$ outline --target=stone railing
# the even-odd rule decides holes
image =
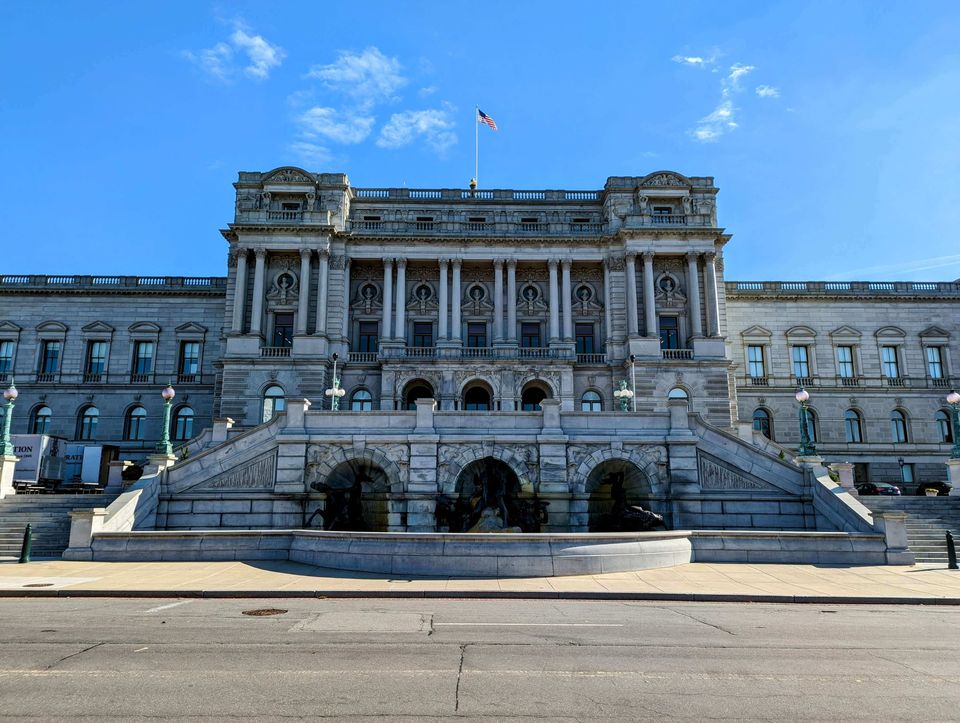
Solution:
[[[80,289],[86,292],[140,292],[155,291],[167,293],[171,291],[222,294],[226,287],[226,277],[142,277],[138,276],[44,275],[0,275],[0,291],[21,291],[42,289],[46,291]]]
[[[287,225],[301,224],[306,225],[331,225],[334,220],[330,211],[279,210],[265,209],[239,209],[235,215],[235,223],[240,224],[261,225],[272,225],[276,224]]]
[[[665,360],[693,360],[693,349],[661,349],[661,358]]]
[[[816,295],[838,295],[851,296],[862,295],[891,296],[938,295],[960,295],[960,282],[929,282],[907,281],[885,282],[850,281],[730,281],[725,284],[727,296],[773,296],[785,294]]]
[[[435,189],[383,188],[353,188],[354,199],[389,199],[394,200],[405,199],[439,201],[463,201],[482,200],[563,203],[568,202],[582,203],[587,202],[600,202],[603,198],[603,191],[525,190],[502,189],[486,190]]]
[[[773,374],[763,377],[752,377],[748,375],[738,376],[738,385],[745,387],[750,386],[780,387],[794,389],[798,387],[813,388],[819,387],[838,388],[852,388],[875,389],[879,388],[950,389],[953,385],[952,380],[948,378],[933,379],[918,377],[855,376],[851,377],[839,376],[818,376],[800,377]]]
[[[174,372],[137,374],[128,372],[90,373],[65,373],[57,372],[49,373],[36,373],[32,383],[39,384],[86,385],[154,384],[168,384],[174,379],[176,384],[185,385],[210,385],[214,383],[214,374],[178,374]],[[23,379],[26,383],[29,377],[24,375]],[[17,382],[21,382],[21,377],[17,376]]]
[[[352,232],[360,234],[396,234],[471,235],[495,236],[502,235],[518,236],[531,235],[602,235],[606,230],[606,224],[598,222],[584,223],[554,222],[550,223],[540,222],[446,221],[436,220],[432,221],[414,220],[389,221],[379,220],[358,219],[350,221],[349,228]]]

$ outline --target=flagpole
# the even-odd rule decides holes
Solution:
[[[474,178],[475,182],[479,183],[478,178],[478,156],[479,158],[478,150],[479,128],[479,109],[477,105],[475,108],[475,174]]]

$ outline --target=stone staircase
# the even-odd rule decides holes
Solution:
[[[19,557],[25,528],[28,523],[32,525],[33,544],[32,557],[60,557],[68,545],[70,525],[69,510],[81,508],[106,507],[115,499],[115,495],[96,494],[64,495],[43,494],[37,495],[18,494],[0,499],[0,557]]]
[[[922,497],[904,496],[900,497],[862,496],[858,499],[871,510],[897,510],[906,512],[908,516],[905,523],[910,550],[914,553],[917,563],[947,565],[947,551],[945,539],[945,532],[950,529],[959,548],[960,546],[960,497]]]

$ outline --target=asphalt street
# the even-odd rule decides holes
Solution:
[[[416,600],[219,600],[79,599],[0,599],[0,718],[228,719],[331,718],[351,720],[421,720],[439,718],[510,720],[650,720],[654,719],[821,720],[960,720],[960,609],[943,607],[786,605],[552,601]],[[267,608],[284,611],[260,617],[243,613]]]

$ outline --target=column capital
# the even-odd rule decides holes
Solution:
[[[398,269],[405,269],[408,260],[404,257],[397,257],[395,260]]]
[[[302,248],[298,251],[302,260],[304,259],[309,260],[312,254],[312,249]]]
[[[448,265],[449,263],[449,259],[445,257],[441,257],[438,259],[438,263],[441,269],[445,269]]]
[[[318,258],[321,259],[330,257],[330,252],[329,248],[325,247],[326,248],[321,248],[317,250]]]
[[[494,267],[498,269],[502,269],[505,263],[505,259],[501,258],[494,258],[493,261]]]
[[[710,251],[703,254],[704,258],[707,263],[715,263],[716,257],[717,255],[715,251]]]
[[[449,261],[454,269],[459,269],[462,265],[462,261],[463,261],[461,257],[454,257]]]
[[[699,259],[700,254],[697,252],[688,252],[685,256],[688,263],[696,263]]]
[[[568,269],[572,266],[572,259],[568,257],[566,257],[561,260],[561,264]]]
[[[262,247],[258,247],[254,249],[255,255],[257,259],[265,258],[267,254],[267,249]]]
[[[548,266],[553,269],[555,269],[559,264],[560,260],[556,257],[552,257],[548,258]]]
[[[389,257],[384,257],[383,261],[385,267],[392,267],[394,260],[393,258]]]
[[[646,251],[642,252],[642,256],[645,263],[648,262],[652,262],[655,256],[655,252],[651,250]]]
[[[514,258],[509,258],[506,262],[508,269],[515,269],[517,265],[517,260]]]
[[[636,260],[637,253],[633,251],[626,252],[624,257],[626,262],[630,264],[634,264]]]

